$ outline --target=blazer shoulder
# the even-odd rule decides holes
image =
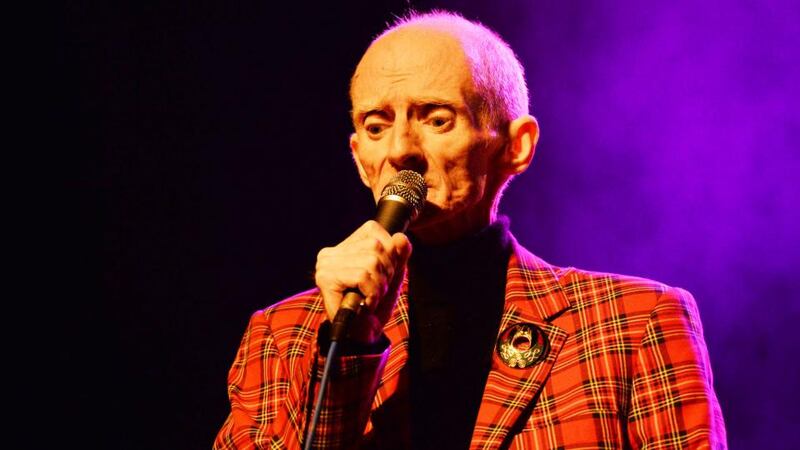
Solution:
[[[307,344],[316,333],[319,326],[326,318],[324,306],[318,289],[310,289],[281,300],[263,309],[257,311],[252,315],[250,327],[265,327],[265,332],[273,337],[278,347],[283,347],[282,343],[290,343],[294,346]]]
[[[257,311],[253,314],[253,318],[261,321],[265,321],[273,330],[288,326],[291,326],[304,323],[306,318],[312,317],[324,312],[324,307],[321,296],[318,289],[313,288],[282,299],[263,309]]]
[[[660,302],[670,302],[677,301],[693,308],[694,300],[690,293],[681,288],[673,287],[655,280],[629,275],[584,270],[571,267],[565,268],[555,268],[561,286],[566,295],[570,296],[573,305],[578,308],[584,308],[608,302],[613,302],[632,311],[638,311],[643,313],[652,311]]]

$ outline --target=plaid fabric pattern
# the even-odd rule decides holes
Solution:
[[[688,292],[643,279],[550,266],[516,244],[508,266],[505,309],[499,332],[517,323],[532,323],[544,331],[550,346],[543,361],[524,369],[506,367],[495,353],[472,437],[470,449],[572,449],[627,448],[665,449],[682,448],[726,448],[726,436],[721,412],[712,385],[712,376],[696,303]],[[316,333],[326,316],[318,291],[307,291],[253,315],[228,377],[231,412],[216,438],[214,449],[300,448],[324,362],[317,348]],[[409,448],[407,381],[405,367],[408,356],[408,300],[405,284],[394,312],[384,331],[391,345],[380,355],[342,357],[336,365],[318,427],[315,448]]]

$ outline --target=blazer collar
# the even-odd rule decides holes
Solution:
[[[514,250],[509,262],[507,278],[505,307],[497,338],[509,327],[522,323],[535,326],[543,332],[547,340],[547,349],[543,360],[527,368],[513,368],[506,365],[495,351],[492,356],[492,365],[483,394],[470,449],[492,449],[508,447],[510,440],[522,426],[534,407],[541,390],[548,377],[567,336],[567,332],[551,323],[554,318],[570,307],[570,301],[562,291],[555,268],[529,252],[514,240]]]
[[[543,322],[547,322],[571,306],[570,300],[562,291],[558,276],[555,268],[533,254],[513,240],[514,249],[510,258],[508,267],[505,298],[506,310],[512,307],[519,308],[520,312],[531,319]]]
[[[503,331],[518,323],[532,324],[543,331],[548,341],[548,349],[543,361],[524,369],[507,367],[500,359],[497,352],[493,352],[492,365],[483,394],[470,449],[483,449],[504,447],[512,435],[511,431],[522,424],[529,414],[542,387],[547,378],[567,336],[564,330],[552,324],[551,320],[570,307],[570,301],[562,291],[555,268],[529,252],[512,238],[513,250],[508,265],[504,310],[498,332],[498,339]],[[407,278],[403,284],[393,315],[384,330],[392,346],[373,407],[377,407],[397,391],[402,381],[401,373],[408,359],[408,347],[409,331]]]

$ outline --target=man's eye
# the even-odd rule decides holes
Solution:
[[[433,117],[428,120],[428,123],[432,126],[436,128],[443,128],[449,125],[451,121],[450,118],[446,117],[436,116],[438,117]]]
[[[365,126],[366,131],[370,134],[378,134],[383,130],[383,126],[379,124],[370,124]]]

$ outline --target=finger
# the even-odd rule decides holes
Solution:
[[[318,253],[316,271],[327,269],[334,271],[339,267],[350,267],[361,265],[368,270],[374,270],[386,274],[389,279],[393,275],[396,259],[394,245],[390,237],[386,245],[380,239],[367,237],[357,241],[335,247],[324,248]]]
[[[405,264],[402,247],[408,245],[405,236],[394,238],[375,221],[368,221],[337,246],[324,248],[318,253],[315,278],[324,300],[326,311],[331,318],[336,314],[346,290],[356,288],[364,294],[366,306],[373,312],[381,300],[386,295],[391,280],[395,278],[398,260]],[[395,240],[402,246],[397,248]]]
[[[369,220],[363,224],[354,232],[343,241],[342,244],[349,244],[367,239],[377,239],[387,248],[391,246],[391,237],[387,231],[379,224],[373,220]]]
[[[338,309],[345,292],[350,289],[357,289],[365,298],[365,303],[370,310],[374,309],[379,299],[385,295],[389,281],[386,275],[378,269],[377,256],[373,255],[361,256],[361,261],[343,258],[340,263],[331,266],[331,271],[324,267],[317,271],[315,275],[316,281],[325,301],[326,311],[333,316]]]
[[[344,284],[335,284],[333,288],[329,288],[322,282],[318,283],[326,311],[331,318],[334,316],[339,309],[346,293],[352,290],[359,292],[363,298],[363,306],[370,311],[374,311],[380,300],[387,292],[389,283],[387,279],[383,278],[377,281],[371,280],[364,280],[362,277],[362,281],[357,282],[355,287],[348,287]],[[353,280],[358,280],[358,277],[354,277]]]
[[[392,262],[387,263],[385,259],[371,261],[357,264],[356,267],[370,267],[368,280],[363,273],[358,285],[360,290],[365,296],[365,304],[371,312],[382,311],[381,315],[388,317],[396,300],[399,286],[403,279],[406,265],[411,253],[411,244],[407,236],[402,233],[396,233],[391,239],[391,248],[388,254]]]
[[[394,272],[394,264],[392,260],[392,255],[386,253],[382,254],[369,252],[361,252],[350,254],[338,254],[327,256],[318,260],[315,276],[318,284],[325,283],[326,287],[340,291],[350,288],[357,288],[361,286],[365,289],[364,293],[368,295],[379,292],[368,287],[369,281],[379,284],[390,279]]]
[[[404,278],[407,263],[412,251],[412,246],[406,235],[397,232],[392,238],[394,242],[396,264],[395,267],[395,272],[389,280],[385,296],[375,310],[375,314],[379,317],[382,323],[385,323],[390,317],[398,296],[400,287]]]
[[[323,304],[325,308],[328,318],[332,321],[337,313],[343,297],[340,293],[327,289],[320,289],[320,293],[323,299]]]
[[[392,237],[393,248],[394,248],[399,258],[398,259],[397,264],[404,267],[410,257],[412,250],[412,246],[409,239],[405,234],[401,233],[395,233]]]

